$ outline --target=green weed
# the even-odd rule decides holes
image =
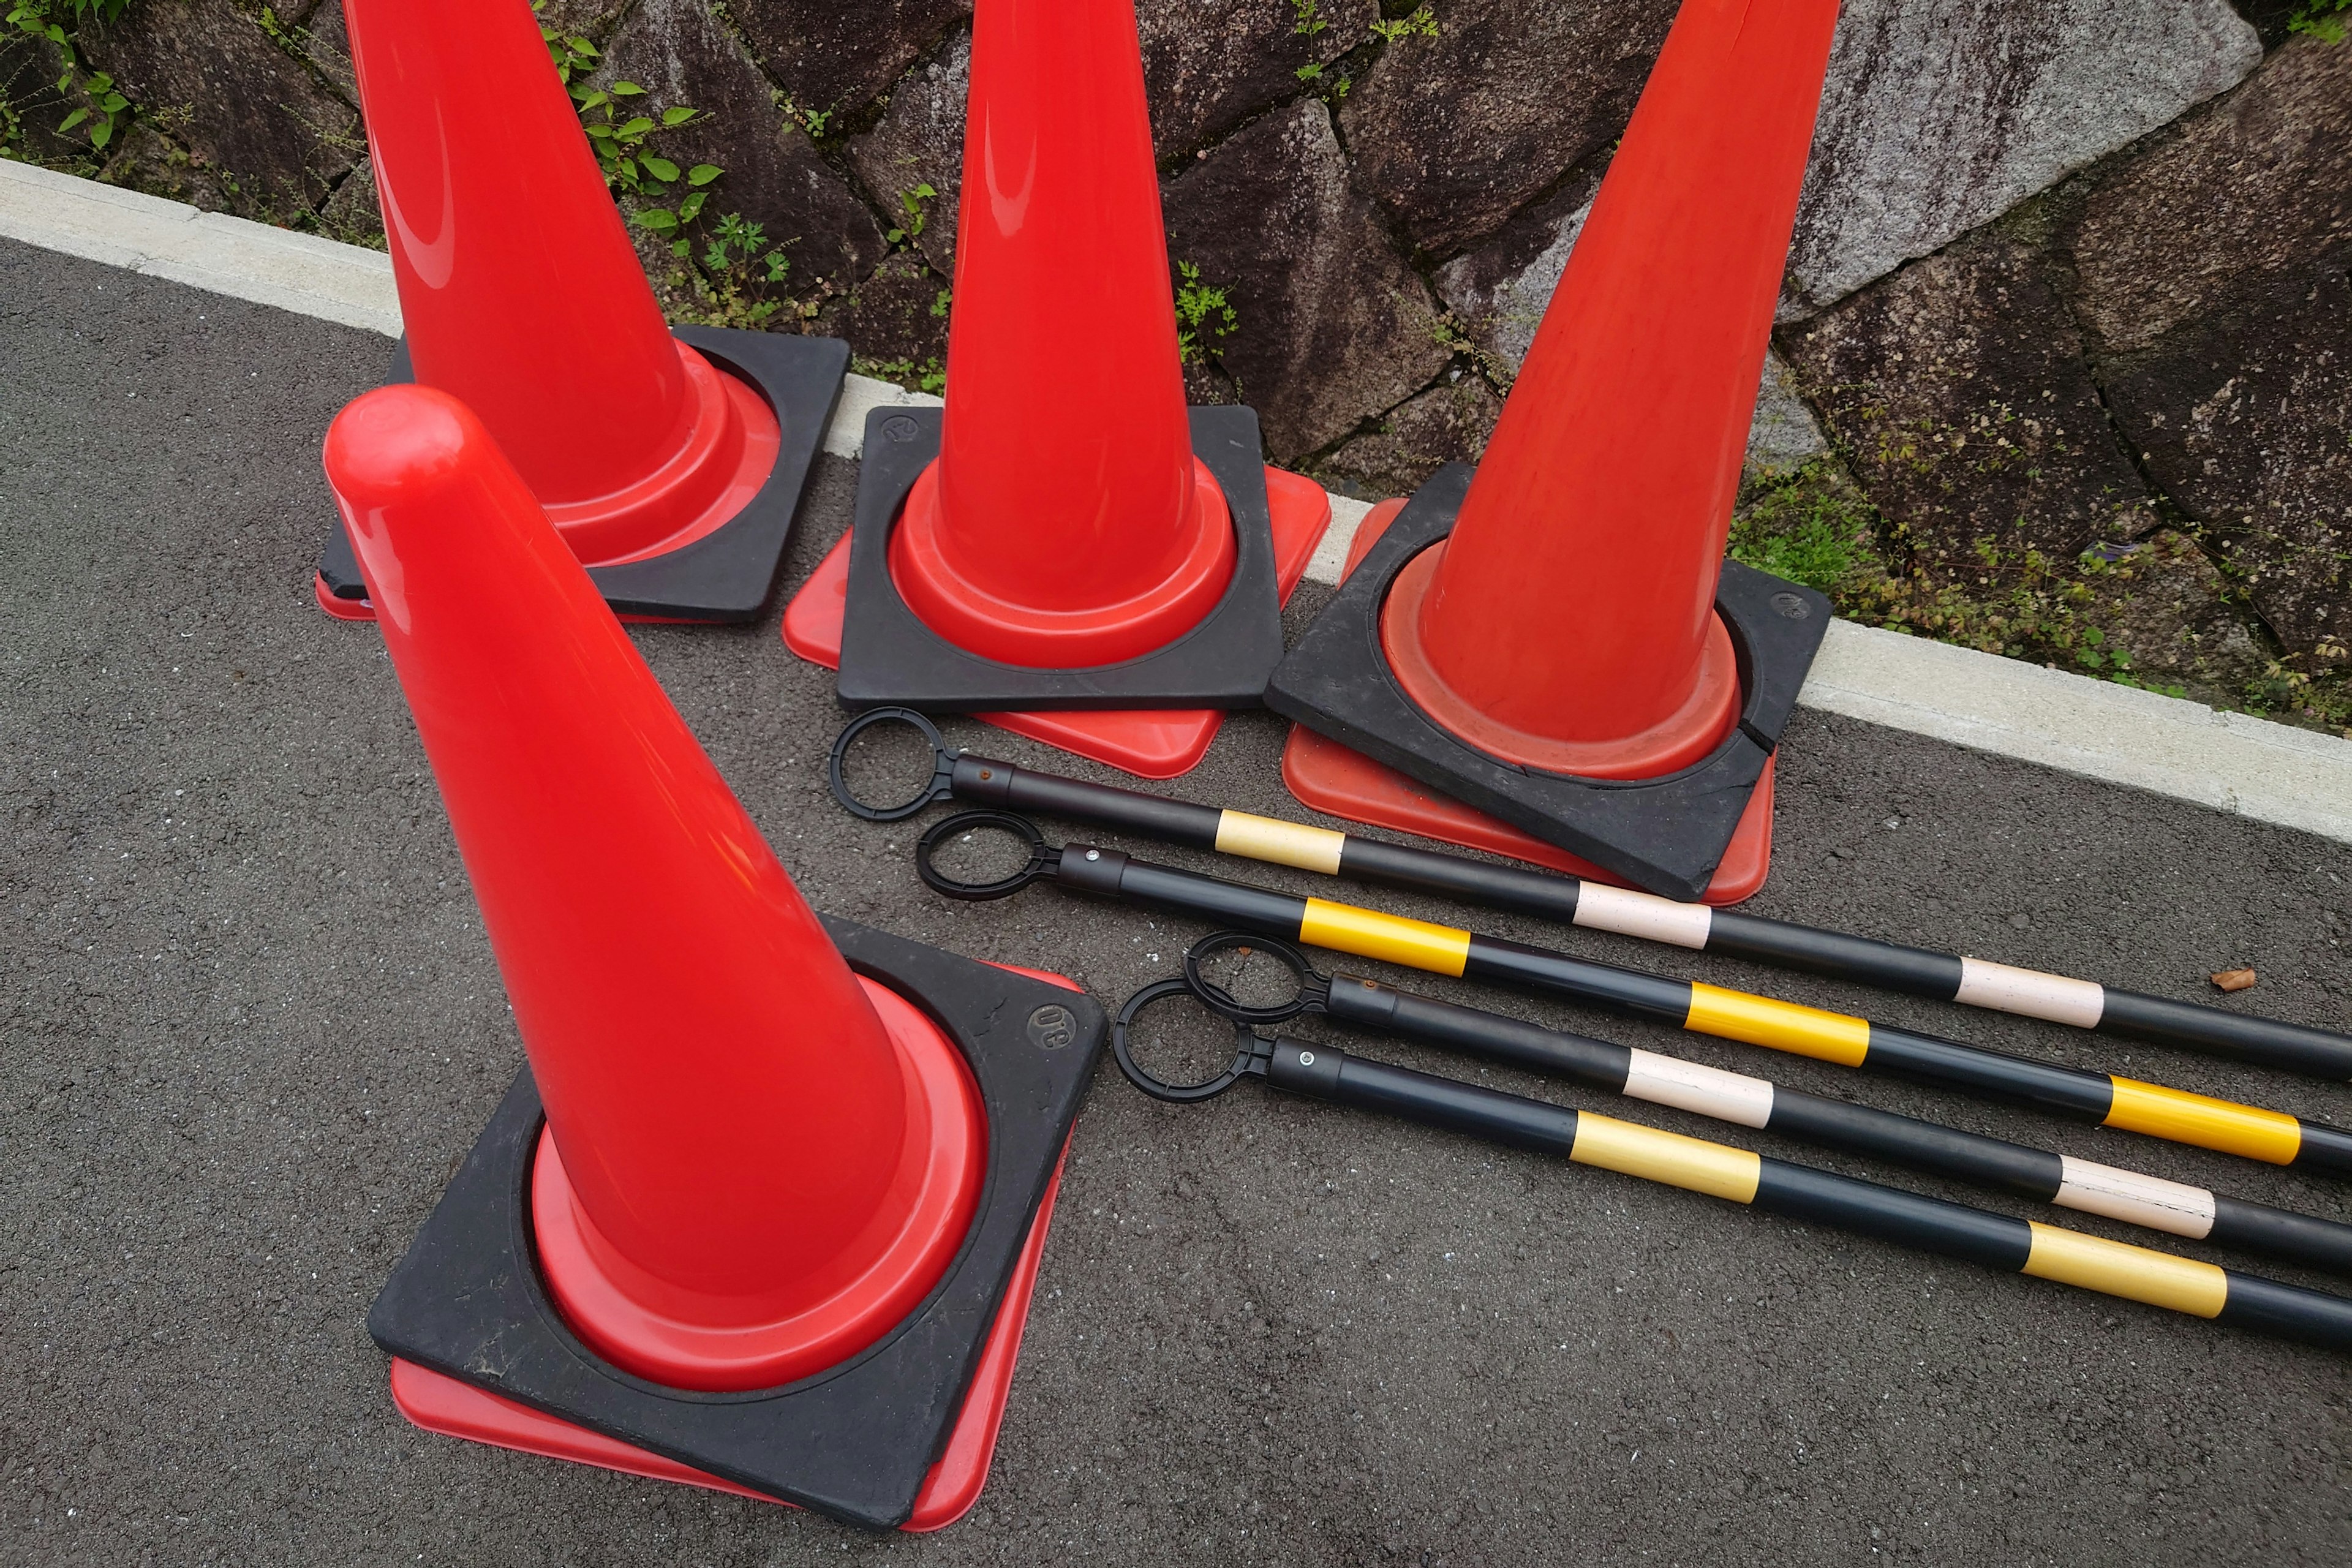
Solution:
[[[909,243],[922,233],[926,219],[924,203],[936,197],[939,194],[929,183],[919,183],[909,190],[898,193],[898,198],[905,216],[902,223],[887,231],[885,240],[894,247]]]
[[[747,220],[738,212],[719,217],[698,258],[690,241],[681,237],[672,244],[672,253],[684,264],[671,280],[672,289],[690,295],[693,307],[673,313],[690,321],[746,331],[764,331],[778,315],[789,311],[796,320],[811,313],[780,292],[789,275],[791,262],[780,247],[771,246],[762,225]]]
[[[14,0],[1,26],[28,38],[47,43],[58,52],[61,70],[53,89],[76,102],[55,129],[62,136],[81,128],[94,152],[104,152],[132,106],[107,73],[86,71],[75,45],[75,32],[84,21],[111,22],[122,15],[130,0]],[[16,141],[21,123],[13,111],[0,112],[0,149]]]
[[[854,372],[916,389],[936,395],[943,393],[946,377],[940,358],[934,354],[919,364],[910,360],[882,361],[853,357],[851,367]]]
[[[2308,34],[2332,44],[2341,44],[2347,37],[2347,17],[2352,17],[2352,0],[2305,0],[2288,20],[2288,32]]]
[[[1827,466],[1814,463],[1759,493],[1735,515],[1728,545],[1729,554],[1745,563],[1836,597],[1851,587],[1866,566],[1877,566],[1871,546],[1876,525],[1874,512],[1857,492],[1835,480]]]
[[[1391,20],[1375,20],[1370,24],[1370,31],[1386,44],[1395,44],[1408,37],[1418,36],[1434,38],[1439,36],[1439,26],[1430,5],[1423,3],[1407,16]]]
[[[1213,341],[1221,341],[1236,330],[1239,319],[1224,288],[1203,284],[1198,266],[1188,261],[1177,262],[1178,280],[1174,301],[1179,323],[1178,340],[1181,363],[1201,363],[1215,355]]]

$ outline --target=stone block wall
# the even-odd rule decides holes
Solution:
[[[1813,559],[1849,614],[2336,721],[2352,608],[2352,49],[2289,26],[2329,0],[1846,0],[1750,451],[1757,522],[1741,537],[1780,563]],[[1138,0],[1171,259],[1182,267],[1196,398],[1247,400],[1260,411],[1271,457],[1363,495],[1394,493],[1482,447],[1676,7],[1660,0]],[[937,387],[950,300],[970,29],[967,0],[548,0],[542,21],[596,47],[579,80],[643,85],[645,104],[700,111],[652,144],[665,157],[725,170],[683,237],[639,229],[649,271],[677,314],[845,335],[865,369]],[[231,0],[131,0],[120,18],[79,29],[85,68],[108,70],[140,111],[102,158],[57,134],[26,84],[55,73],[37,43],[0,46],[0,99],[19,105],[11,151],[211,205],[364,241],[377,226],[337,0],[297,0],[279,15]],[[709,248],[728,214],[761,226],[758,260]]]

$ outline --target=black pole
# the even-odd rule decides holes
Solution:
[[[2011,1272],[2020,1272],[2339,1351],[2352,1350],[2352,1301],[2149,1249],[1985,1211],[1545,1102],[1354,1057],[1335,1047],[1275,1039],[1264,1070],[1269,1083],[1292,1092],[1708,1194],[1790,1217]]]
[[[2336,1081],[2352,1080],[2352,1035],[2112,988],[2069,977],[1662,898],[1535,868],[1502,865],[1039,772],[1003,761],[946,751],[927,721],[908,712],[940,750],[943,788],[908,803],[909,811],[940,797],[1055,816],[1171,843],[1456,899],[1467,903],[1865,984],[1895,991],[2206,1052]],[[862,810],[839,782],[840,748],[855,731],[846,730],[835,749],[836,792],[852,809]]]

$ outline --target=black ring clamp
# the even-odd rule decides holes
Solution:
[[[895,822],[912,816],[929,805],[952,798],[953,767],[961,752],[947,746],[939,731],[925,715],[904,707],[881,707],[859,714],[844,728],[832,747],[828,763],[828,780],[832,794],[843,807],[862,819],[874,822]],[[929,782],[909,799],[895,805],[874,807],[856,799],[845,780],[845,764],[849,746],[867,730],[884,722],[904,723],[918,731],[932,749],[935,768]]]
[[[919,875],[927,887],[946,897],[967,901],[986,901],[1006,898],[1042,879],[1052,876],[1059,864],[1061,850],[1048,847],[1040,832],[1029,819],[1010,812],[982,809],[961,812],[933,824],[918,841],[915,858]],[[982,827],[1001,830],[1023,840],[1028,847],[1028,859],[1021,869],[995,881],[982,883],[961,882],[939,870],[932,860],[938,847],[952,837]]]
[[[1187,950],[1181,961],[1184,984],[1200,1001],[1223,1016],[1240,1024],[1273,1024],[1284,1022],[1307,1013],[1325,1011],[1329,994],[1329,979],[1315,971],[1302,951],[1287,942],[1247,932],[1227,931],[1199,940]],[[1264,952],[1287,969],[1297,983],[1297,993],[1283,1003],[1265,1006],[1246,1005],[1203,974],[1202,962],[1225,952],[1236,952],[1249,957]]]
[[[1169,1103],[1189,1103],[1208,1100],[1223,1092],[1244,1076],[1264,1076],[1271,1053],[1271,1042],[1262,1040],[1244,1021],[1234,1019],[1236,1051],[1232,1064],[1216,1077],[1196,1085],[1173,1085],[1157,1078],[1141,1068],[1133,1058],[1129,1040],[1130,1026],[1146,1007],[1177,995],[1204,1001],[1186,979],[1172,978],[1150,984],[1129,998],[1113,1021],[1110,1040],[1113,1056],[1125,1078],[1147,1095]]]

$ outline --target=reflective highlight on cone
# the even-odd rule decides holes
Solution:
[[[667,1386],[726,1390],[773,1386],[828,1365],[887,1332],[938,1280],[960,1246],[979,1196],[986,1125],[959,1052],[921,1014],[857,981],[483,425],[455,397],[423,386],[392,386],[363,395],[340,415],[326,440],[326,465],[474,886],[549,1121],[536,1200],[548,1283],[581,1337],[618,1365]]]
[[[982,0],[976,5],[941,454],[911,491],[891,543],[892,577],[912,610],[950,642],[987,658],[1032,668],[1071,668],[1124,661],[1176,640],[1214,608],[1234,570],[1235,535],[1221,490],[1192,452],[1137,31],[1130,0]]]
[[[776,460],[777,420],[760,395],[672,338],[530,12],[520,0],[344,0],[350,43],[415,378],[462,400],[488,428],[577,555],[596,565],[674,549],[720,526],[748,501]]]

